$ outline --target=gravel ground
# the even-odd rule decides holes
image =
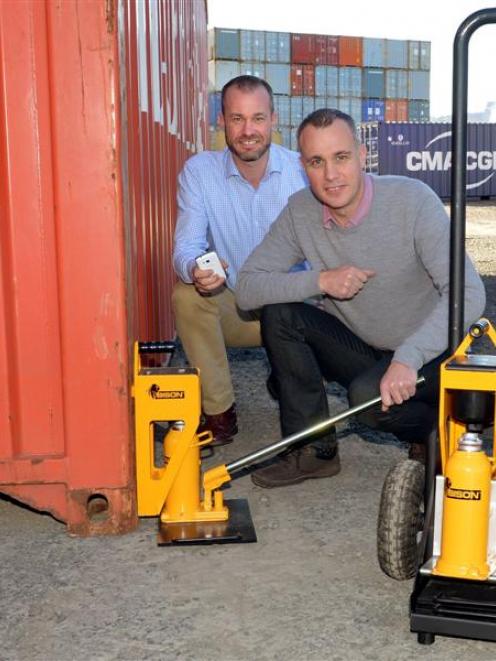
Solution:
[[[433,647],[421,647],[409,630],[408,606],[412,581],[395,582],[380,571],[376,557],[376,525],[379,500],[384,479],[391,466],[405,457],[405,449],[391,435],[372,433],[351,420],[338,425],[342,471],[333,479],[308,481],[285,489],[264,490],[254,486],[246,473],[239,474],[226,491],[226,498],[248,498],[259,543],[208,547],[175,547],[167,550],[156,546],[156,519],[141,519],[137,530],[125,536],[74,539],[66,535],[63,524],[0,497],[2,540],[0,547],[0,580],[2,599],[0,618],[0,661],[250,661],[401,661],[494,661],[496,649],[493,643],[437,637]],[[230,462],[280,438],[278,408],[264,389],[268,366],[263,349],[230,350],[240,429],[234,443],[219,449],[205,463],[206,468]],[[488,297],[487,315],[496,323],[496,222],[496,206],[481,202],[468,206],[467,247],[485,281]],[[345,392],[329,383],[328,392],[331,415],[347,407]],[[173,361],[184,366],[184,357],[178,351]]]

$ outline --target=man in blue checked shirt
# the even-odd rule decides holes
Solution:
[[[173,259],[175,270],[180,279],[173,291],[173,305],[177,330],[190,364],[200,369],[204,420],[201,429],[212,430],[215,445],[223,445],[232,441],[237,429],[235,401],[225,346],[236,347],[261,346],[260,326],[256,313],[241,312],[236,306],[233,292],[238,272],[248,256],[264,237],[270,226],[285,206],[289,196],[306,186],[307,181],[297,154],[271,142],[271,133],[276,121],[271,87],[266,81],[247,75],[230,80],[222,90],[222,113],[218,119],[224,129],[227,148],[219,152],[207,151],[197,154],[187,161],[178,181],[178,212]],[[199,269],[194,259],[209,251],[216,251],[227,273],[227,280],[208,270]]]

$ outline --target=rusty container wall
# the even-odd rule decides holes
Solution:
[[[303,96],[313,96],[315,93],[315,67],[312,65],[302,65],[303,73]]]
[[[303,96],[303,65],[296,65],[292,64],[291,67],[291,96]]]
[[[124,3],[45,0],[1,0],[0,5],[0,219],[0,492],[65,521],[71,534],[123,533],[136,525],[133,424],[129,400],[130,349],[133,339],[152,339],[173,334],[169,300],[172,281],[169,251],[175,211],[175,177],[184,160],[205,139],[206,89],[206,43],[197,50],[181,40],[198,34],[206,41],[205,3],[163,2]],[[150,66],[140,70],[137,11],[142,7],[149,17],[153,5],[159,13],[158,34],[151,49],[140,52]],[[128,138],[136,130],[143,132],[133,141]],[[160,87],[154,88],[158,64]],[[160,56],[152,59],[158,42]],[[195,76],[202,77],[199,92]],[[123,45],[119,56],[119,32]]]
[[[0,491],[67,522],[72,533],[120,532],[132,528],[136,522],[128,397],[128,346],[126,322],[124,241],[116,128],[120,116],[114,102],[118,94],[115,27],[105,2],[0,2],[0,196],[2,236],[1,246],[0,329]],[[98,522],[91,517],[94,507],[107,510]]]
[[[124,199],[128,201],[126,212],[129,237],[129,298],[130,336],[148,341],[173,338],[174,330],[171,303],[171,294],[175,278],[171,260],[173,236],[177,210],[176,203],[177,177],[187,158],[194,153],[207,148],[207,73],[206,10],[204,1],[185,3],[181,0],[145,0],[140,3],[122,1],[119,6],[124,26],[120,33],[126,37],[121,44],[121,84],[127,99],[123,141],[128,146],[123,152],[128,154]]]

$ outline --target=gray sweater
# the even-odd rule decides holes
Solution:
[[[293,195],[263,241],[252,253],[240,271],[236,292],[237,305],[243,309],[256,309],[268,304],[301,301],[321,293],[318,286],[319,272],[345,265],[374,270],[376,274],[353,299],[343,301],[324,296],[324,309],[338,318],[354,333],[372,347],[394,351],[394,359],[417,369],[445,351],[448,343],[449,241],[449,219],[440,200],[428,186],[417,180],[393,176],[373,177],[373,201],[370,211],[361,224],[355,227],[343,228],[337,226],[327,229],[323,226],[322,205],[308,188]],[[465,317],[467,325],[482,315],[485,304],[484,287],[468,256],[466,262]],[[311,264],[311,270],[287,273],[290,268],[305,259]]]

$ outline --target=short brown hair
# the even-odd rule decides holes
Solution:
[[[354,136],[357,143],[359,142],[356,124],[351,116],[337,109],[329,108],[322,108],[310,113],[300,124],[297,131],[297,138],[299,142],[302,131],[309,125],[319,128],[325,128],[331,125],[335,120],[339,119],[347,123]]]
[[[250,75],[242,75],[228,81],[223,87],[221,94],[221,100],[222,114],[224,114],[224,104],[226,92],[229,88],[234,87],[241,90],[250,92],[262,86],[267,92],[269,96],[271,113],[274,113],[273,91],[269,83],[263,79]]]

